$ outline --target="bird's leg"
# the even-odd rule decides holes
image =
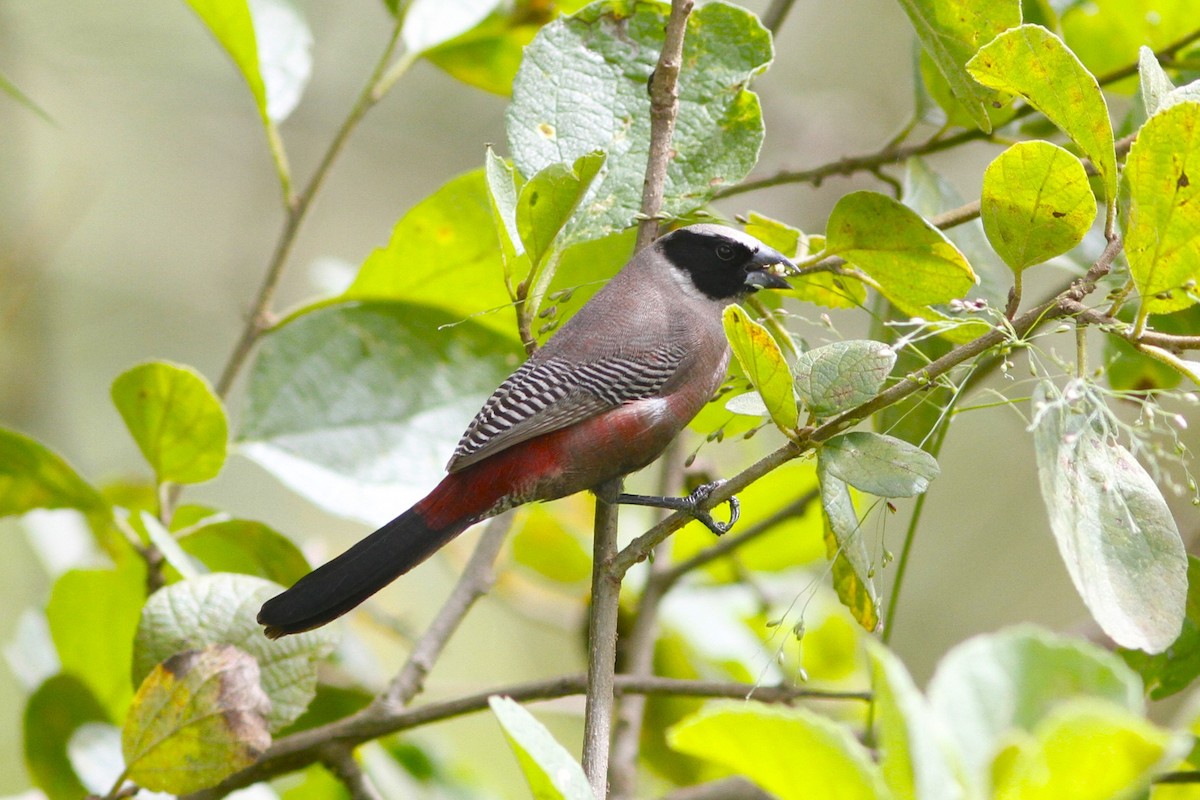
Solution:
[[[617,503],[663,508],[687,513],[710,529],[714,534],[720,536],[732,528],[740,517],[740,504],[736,496],[731,496],[727,501],[730,512],[727,524],[715,520],[709,512],[700,507],[724,481],[716,481],[699,486],[691,493],[685,497],[648,496],[623,493],[617,497]]]

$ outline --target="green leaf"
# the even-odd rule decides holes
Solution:
[[[540,265],[554,248],[555,238],[572,217],[605,161],[605,154],[601,151],[594,151],[577,158],[573,164],[563,163],[546,166],[521,187],[516,206],[516,223],[525,251],[534,265]]]
[[[1047,380],[1039,384],[1033,395],[1034,441],[1041,489],[1058,547],[1076,588],[1101,629],[1120,645],[1153,653],[1164,651],[1179,635],[1185,612],[1187,585],[1187,558],[1175,521],[1153,478],[1098,420],[1103,420],[1103,400],[1080,381],[1071,383],[1062,394]]]
[[[1068,251],[1080,243],[1096,218],[1096,205],[1083,164],[1068,151],[1044,141],[1019,142],[1006,150],[989,165],[984,174],[980,213],[991,244],[1015,273]]]
[[[76,508],[88,514],[105,510],[108,506],[97,490],[89,484],[60,456],[35,440],[16,432],[0,428],[0,516],[19,515],[34,509]]]
[[[144,456],[154,471],[158,482],[199,483],[216,477],[225,461],[228,435],[226,416],[221,403],[205,379],[192,369],[162,361],[140,364],[121,374],[112,384],[112,399]]]
[[[217,573],[169,585],[157,591],[147,600],[137,627],[132,670],[135,680],[143,680],[157,664],[177,654],[217,644],[233,645],[254,657],[261,671],[261,683],[272,704],[267,717],[271,730],[278,730],[297,719],[315,695],[317,679],[317,662],[332,651],[337,636],[333,628],[324,628],[274,640],[266,639],[255,618],[262,602],[281,591],[282,587],[264,580],[244,575]]]
[[[64,674],[72,675],[84,683],[108,711],[110,720],[118,720],[123,717],[133,690],[130,680],[131,647],[146,591],[146,572],[143,560],[130,555],[120,561],[115,570],[74,570],[66,572],[55,581],[46,610],[50,631]]]
[[[969,3],[948,4],[939,0],[901,0],[901,4],[910,19],[923,46],[947,82],[952,93],[977,126],[987,133],[993,129],[986,108],[995,102],[995,95],[972,79],[966,68],[968,61],[981,46],[1005,30],[1021,23],[1020,3],[1013,0],[975,0]]]
[[[1168,766],[1168,761],[1186,753],[1187,743],[1181,736],[1160,728],[1119,706],[1093,698],[1068,700],[1050,712],[1028,736],[1017,738],[998,754],[993,769],[994,797],[998,800],[1106,800],[1110,798],[1135,796],[1138,790],[1146,790],[1155,774]]]
[[[1188,589],[1185,618],[1180,636],[1162,653],[1151,655],[1138,650],[1120,650],[1121,655],[1127,663],[1141,675],[1150,697],[1157,700],[1170,696],[1188,687],[1200,674],[1200,560],[1193,556],[1188,557]]]
[[[385,300],[419,304],[445,310],[458,320],[469,318],[505,336],[515,336],[516,325],[510,297],[505,286],[501,247],[498,242],[485,169],[456,176],[407,212],[394,226],[388,245],[372,252],[362,265],[354,281],[340,300]]]
[[[913,304],[924,305],[946,302],[963,296],[977,283],[977,277],[960,251],[938,230],[909,208],[887,196],[876,192],[858,191],[842,196],[834,207],[827,224],[826,253],[841,256],[876,280],[884,292]]]
[[[187,0],[189,4],[233,61],[249,87],[264,121],[277,124],[287,118],[298,103],[311,73],[312,35],[299,13],[285,0]]]
[[[815,272],[810,274],[789,277],[790,290],[782,290],[782,295],[832,308],[852,308],[861,306],[866,300],[866,287],[858,280],[831,272]],[[753,236],[774,249],[791,258],[806,258],[816,247],[812,242],[813,237],[807,237],[799,230],[784,223],[756,213],[752,211],[747,217],[745,232]]]
[[[506,160],[497,155],[492,147],[488,146],[486,150],[484,171],[487,193],[498,239],[502,248],[506,275],[512,275],[511,262],[517,256],[525,254],[517,224],[517,194],[515,170]]]
[[[122,750],[127,766],[127,778],[146,790],[185,794],[214,786],[226,777],[254,763],[272,742],[265,718],[271,703],[259,684],[259,667],[252,656],[229,645],[212,645],[207,648],[180,653],[155,666],[139,688],[122,732]]]
[[[1104,337],[1104,355],[1105,377],[1110,387],[1119,391],[1145,392],[1159,390],[1168,390],[1177,387],[1182,381],[1182,374],[1171,366],[1144,354],[1123,338],[1111,335]]]
[[[753,320],[741,306],[734,304],[727,307],[723,313],[723,321],[725,332],[736,358],[754,387],[758,391],[774,422],[783,431],[794,431],[799,425],[798,411],[793,386],[793,379],[778,344],[766,328]]]
[[[409,54],[418,55],[456,38],[476,27],[486,19],[498,5],[498,0],[412,0],[405,12],[401,38]]]
[[[648,156],[651,104],[645,87],[660,55],[668,9],[666,3],[610,0],[592,3],[573,16],[560,18],[546,25],[528,47],[513,86],[513,99],[507,114],[508,146],[519,171],[532,176],[551,164],[569,163],[592,150],[607,152],[608,162],[579,214],[565,232],[567,242],[593,238],[629,228],[640,209],[643,179]],[[754,167],[764,134],[758,97],[745,86],[771,62],[772,48],[769,34],[752,13],[719,0],[698,6],[688,18],[679,88],[679,109],[664,189],[663,214],[678,217],[704,206],[719,188],[737,183]]]
[[[109,713],[99,702],[88,686],[74,675],[58,674],[44,681],[30,696],[25,706],[23,724],[25,761],[34,784],[51,800],[75,800],[88,794],[74,770],[68,752],[68,745],[73,734],[82,725],[92,722],[106,723],[110,721]]]
[[[454,449],[465,426],[495,388],[516,366],[515,344],[474,322],[457,323],[458,316],[408,303],[365,303],[336,306],[309,313],[273,331],[264,340],[248,381],[249,404],[244,415],[240,450],[307,498],[336,513],[380,524],[426,493]]]
[[[1022,97],[1072,139],[1099,171],[1105,188],[1105,197],[1109,203],[1116,197],[1117,175],[1113,135],[1106,104],[1097,81],[1065,44],[1051,32],[1038,25],[1021,25],[1000,35],[980,50],[967,64],[968,71],[978,82],[997,90]]]
[[[1175,88],[1172,82],[1159,63],[1154,53],[1150,48],[1143,45],[1138,51],[1138,70],[1141,96],[1144,104],[1145,116],[1148,118],[1157,112],[1162,106],[1167,97]]]
[[[868,340],[847,340],[818,347],[801,354],[795,365],[796,387],[805,406],[810,412],[819,417],[829,416],[862,404],[877,394],[890,373],[896,360],[896,353],[886,344]]]
[[[967,775],[980,779],[997,749],[1013,731],[1031,732],[1053,708],[1068,698],[1084,696],[1106,700],[1137,715],[1144,712],[1140,681],[1118,656],[1082,639],[1067,638],[1030,626],[1020,626],[971,638],[954,647],[941,660],[927,688],[930,703],[960,749]]]
[[[177,542],[183,551],[197,558],[212,572],[231,572],[257,576],[288,587],[312,570],[299,549],[287,538],[263,523],[249,520],[233,519],[205,525],[180,537]]]
[[[668,743],[676,750],[717,763],[747,778],[781,800],[853,800],[891,797],[878,769],[865,748],[854,738],[849,728],[803,708],[785,708],[754,703],[713,702],[673,727],[668,733]]]
[[[854,431],[832,437],[820,447],[819,457],[828,473],[863,491],[881,497],[911,497],[925,492],[931,480],[938,476],[940,469],[934,457],[918,447],[902,440],[882,434],[862,431]]]
[[[1143,44],[1157,51],[1193,32],[1196,26],[1196,8],[1193,0],[1090,0],[1086,3],[1061,4],[1063,38],[1093,74],[1101,75],[1127,66],[1132,55]],[[1106,86],[1106,90],[1131,94],[1136,86],[1136,80],[1129,79]]]
[[[582,583],[590,577],[592,560],[589,552],[561,521],[553,516],[540,505],[531,505],[522,515],[522,520],[511,539],[514,559],[549,579],[561,583]]]
[[[861,526],[847,483],[829,473],[823,462],[819,459],[817,471],[825,524],[824,534],[827,556],[831,563],[833,585],[839,599],[864,629],[873,633],[880,625],[879,596],[873,581],[873,566],[861,530]]]
[[[528,782],[533,796],[539,800],[594,800],[594,795],[581,767],[574,759],[531,714],[510,698],[495,696],[489,698],[489,705],[496,716]]]
[[[952,744],[945,739],[944,733],[925,698],[921,695],[900,659],[880,643],[870,640],[866,646],[870,657],[876,739],[882,754],[880,765],[884,779],[895,797],[919,800],[957,800],[965,796],[964,788],[955,776],[961,770]]]
[[[1165,109],[1151,117],[1142,128],[1129,153],[1123,174],[1122,211],[1121,219],[1130,271],[1141,298],[1141,314],[1166,313],[1188,307],[1200,298],[1196,285],[1200,278],[1200,103],[1186,102]]]
[[[531,42],[542,25],[558,12],[568,11],[575,3],[556,3],[552,6],[533,0],[517,0],[517,2],[499,4],[487,18],[470,30],[455,38],[433,47],[423,54],[426,59],[455,78],[469,85],[500,95],[511,95],[513,81],[521,63],[524,48]]]

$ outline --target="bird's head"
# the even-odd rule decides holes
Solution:
[[[715,300],[731,300],[762,288],[790,288],[781,274],[797,270],[795,264],[785,256],[749,235],[729,227],[707,223],[687,226],[660,238],[655,244],[679,276],[704,295]]]

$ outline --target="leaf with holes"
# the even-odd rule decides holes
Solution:
[[[991,244],[1015,273],[1070,250],[1080,243],[1096,217],[1096,205],[1083,164],[1068,151],[1043,140],[1018,143],[1008,148],[989,165],[984,174],[981,202],[981,214],[985,231]]]
[[[545,25],[527,49],[515,81],[506,123],[510,153],[520,173],[530,176],[553,164],[567,163],[598,149],[609,157],[579,213],[564,232],[567,242],[599,237],[630,227],[639,211],[650,140],[650,100],[646,87],[661,53],[669,4],[651,1],[603,0]],[[718,0],[698,6],[688,17],[679,87],[679,110],[664,187],[663,214],[677,217],[704,206],[719,188],[739,182],[756,163],[764,132],[758,97],[746,87],[753,77],[764,70],[773,57],[770,35],[751,12]]]
[[[1147,120],[1130,150],[1123,173],[1121,222],[1125,238],[1125,252],[1133,279],[1140,294],[1143,314],[1160,314],[1184,309],[1200,299],[1200,187],[1200,103],[1184,102],[1164,109]]]
[[[970,74],[982,84],[996,90],[1022,97],[1071,138],[1091,161],[1101,175],[1107,201],[1116,199],[1117,173],[1113,134],[1106,103],[1097,81],[1062,40],[1041,26],[1027,24],[1007,30],[982,48],[966,65]]]

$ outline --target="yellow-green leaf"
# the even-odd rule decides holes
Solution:
[[[1041,26],[1027,24],[1006,31],[984,47],[968,62],[967,69],[980,83],[1005,93],[1021,96],[1071,138],[1097,168],[1102,178],[1107,202],[1111,202],[1116,196],[1117,176],[1113,134],[1106,103],[1095,78],[1059,38]]]
[[[1117,705],[1093,698],[1077,698],[1065,702],[1053,710],[1030,733],[1013,736],[1008,746],[997,754],[992,769],[995,800],[1107,800],[1111,798],[1137,796],[1137,790],[1146,788],[1157,769],[1163,768],[1168,757],[1186,754],[1186,741],[1180,736],[1158,727]]]
[[[854,737],[848,727],[803,708],[784,708],[751,702],[713,702],[669,730],[668,743],[676,750],[720,764],[749,779],[781,800],[872,800],[891,796],[868,752]]]
[[[183,794],[214,786],[227,776],[254,763],[272,742],[265,719],[271,703],[259,684],[259,667],[252,656],[230,645],[212,645],[201,650],[190,650],[176,655],[157,665],[140,685],[122,732],[122,749],[129,779],[148,790]]]
[[[1125,240],[1125,250],[1133,279],[1141,296],[1141,314],[1166,313],[1184,308],[1197,301],[1197,283],[1200,279],[1200,103],[1184,102],[1168,107],[1151,117],[1142,128],[1130,151],[1123,176],[1122,211],[1121,219]]]
[[[0,516],[18,515],[37,508],[75,508],[87,512],[100,510],[108,506],[100,494],[89,484],[59,455],[35,440],[10,430],[0,429]]]
[[[489,699],[489,705],[496,716],[528,782],[533,795],[538,800],[591,800],[594,796],[581,767],[541,723],[511,698],[494,696]]]
[[[776,425],[785,432],[795,430],[799,423],[798,412],[791,373],[778,344],[767,329],[749,317],[745,310],[735,304],[726,308],[723,315],[724,328],[735,356],[753,385],[760,395]]]
[[[228,435],[226,416],[221,403],[205,379],[192,369],[162,361],[140,364],[117,377],[112,386],[112,399],[147,461],[153,469],[159,482],[196,483],[215,478],[225,461]]]
[[[270,128],[287,117],[296,106],[311,73],[312,35],[299,13],[286,0],[186,0],[233,61],[249,87],[263,120]]]
[[[827,555],[831,562],[833,585],[839,599],[864,629],[874,631],[880,626],[879,597],[872,578],[873,570],[869,553],[861,532],[861,524],[853,504],[848,485],[842,480],[831,474],[825,460],[818,454],[818,476],[825,523],[825,540]]]
[[[972,0],[968,2],[948,0],[901,0],[901,5],[909,17],[924,48],[948,84],[950,91],[975,124],[986,132],[991,132],[992,126],[986,108],[995,102],[995,94],[972,79],[966,68],[968,61],[981,46],[1005,30],[1021,23],[1021,4],[1015,0]]]
[[[941,303],[964,296],[978,280],[964,256],[943,234],[914,211],[888,196],[876,192],[859,191],[842,196],[830,214],[826,235],[826,252],[841,256],[879,283],[882,291],[918,305]]]
[[[1096,205],[1083,164],[1068,151],[1046,141],[1029,141],[1016,144],[1006,150],[989,165],[984,174],[981,203],[981,217],[990,243],[1015,273],[1068,251],[1079,244],[1096,217]]]

